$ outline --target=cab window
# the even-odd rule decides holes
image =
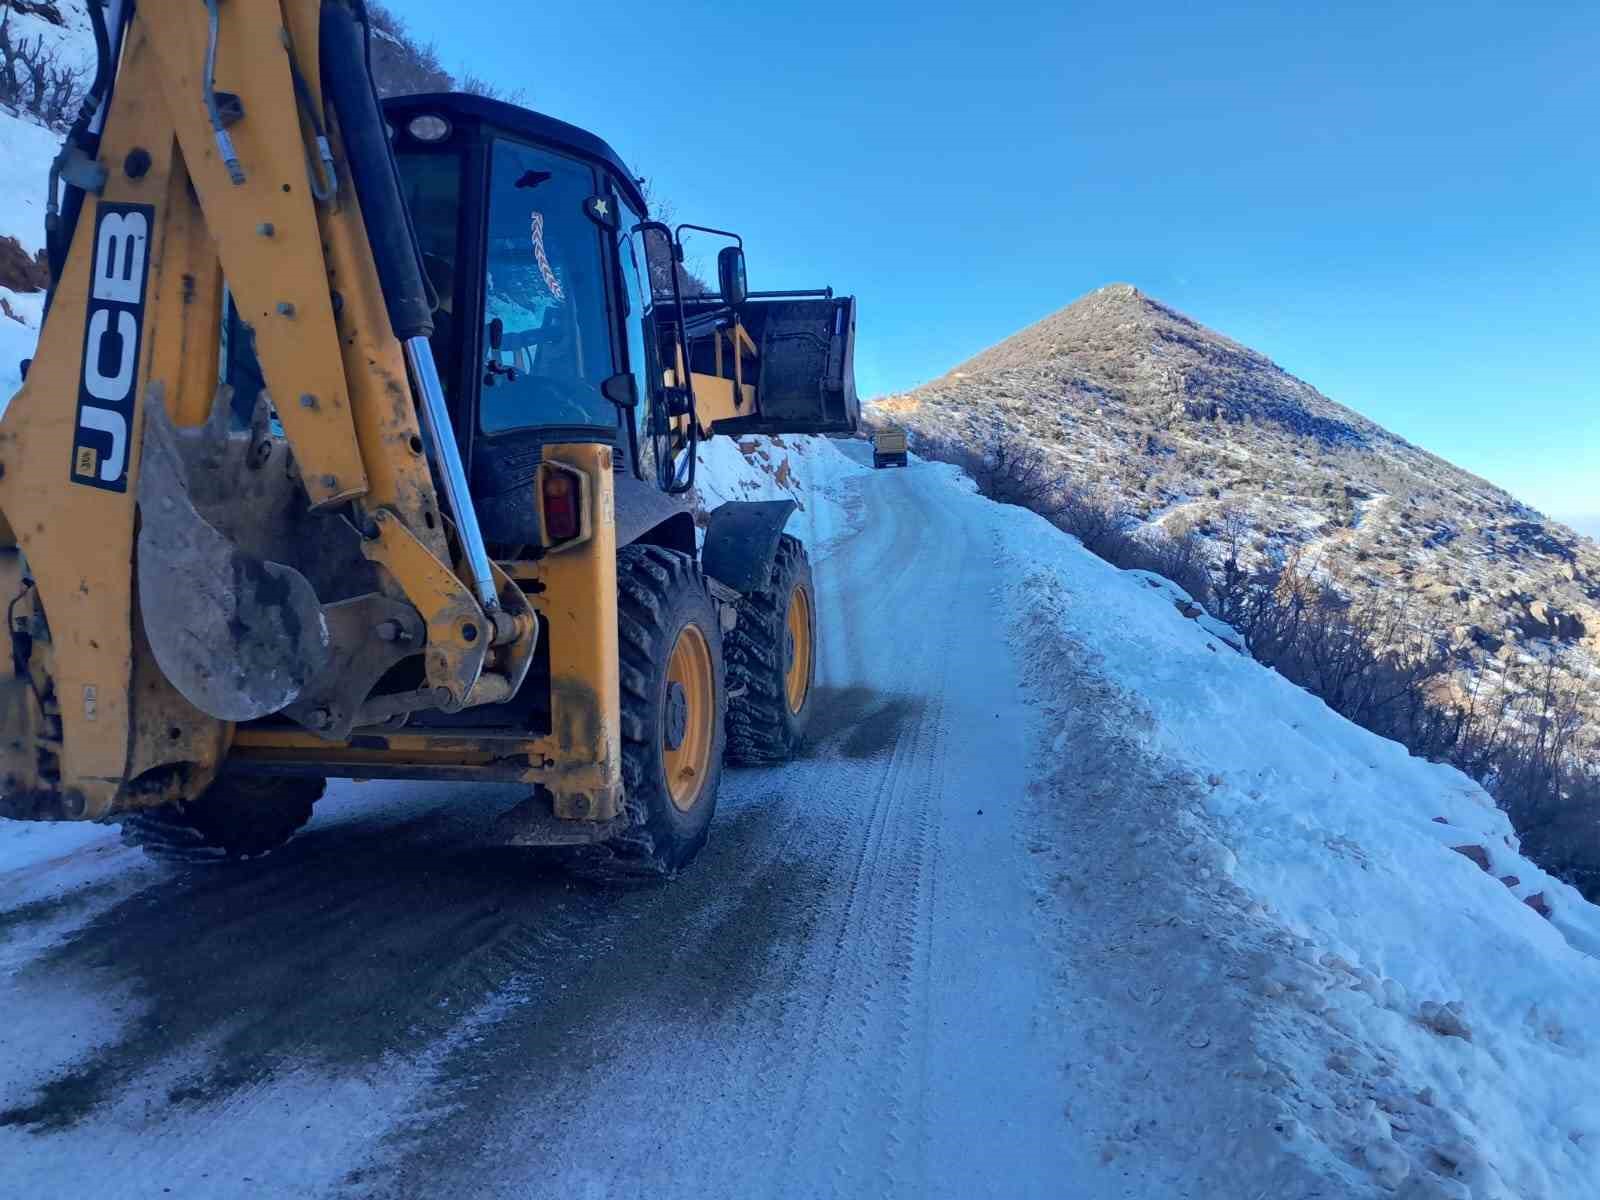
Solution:
[[[621,268],[628,367],[634,377],[638,402],[622,419],[633,421],[632,438],[637,450],[637,466],[642,478],[654,479],[654,449],[649,434],[656,373],[651,354],[654,333],[651,291],[649,287],[643,236],[633,231],[644,218],[619,196],[618,201],[622,217],[616,236],[618,261]]]
[[[406,204],[411,215],[425,269],[437,295],[438,306],[433,313],[434,330],[430,342],[446,396],[453,400],[459,365],[456,278],[457,242],[461,200],[461,159],[455,152],[415,152],[398,155]]]
[[[485,357],[479,424],[485,433],[551,426],[616,428],[617,410],[602,394],[601,385],[615,370],[606,303],[602,229],[589,216],[585,205],[598,189],[594,170],[576,160],[502,139],[493,142],[485,263],[482,346]]]

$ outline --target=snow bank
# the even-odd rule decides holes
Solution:
[[[0,107],[0,237],[13,237],[30,254],[44,248],[44,218],[48,172],[62,142],[62,135],[5,107]],[[0,307],[0,414],[21,384],[20,361],[33,355],[42,318],[43,292],[22,294],[0,286],[4,307]],[[68,55],[83,49],[92,50],[92,42],[82,43],[87,36],[87,18],[80,9],[68,12],[69,28],[63,29],[32,15],[10,14],[13,38],[32,40],[40,36],[47,47],[59,44]]]
[[[11,397],[21,386],[20,362],[33,355],[42,318],[44,293],[19,293],[4,287],[0,287],[0,335],[0,414],[4,411]]]
[[[1183,593],[1164,579],[1116,570],[1029,512],[989,505],[1000,552],[1016,567],[1007,600],[1015,621],[1056,620],[1148,714],[1137,735],[1153,752],[1189,771],[1203,799],[1206,826],[1186,855],[1256,899],[1250,911],[1288,951],[1250,983],[1262,1006],[1264,1026],[1282,1025],[1275,1043],[1286,1106],[1329,1143],[1322,1150],[1411,1196],[1593,1197],[1600,1183],[1600,1037],[1595,1028],[1600,979],[1600,911],[1521,855],[1509,821],[1480,787],[1452,768],[1429,763],[1341,718],[1316,698],[1227,645],[1227,626],[1185,618]],[[1456,846],[1483,847],[1490,869],[1473,864]],[[1538,893],[1551,907],[1548,921],[1523,900]],[[1331,1101],[1346,1109],[1332,1125],[1317,1110]],[[1280,1021],[1272,1011],[1292,1003],[1305,1011]],[[1325,1036],[1306,1038],[1306,1019]]]
[[[702,506],[708,510],[730,500],[760,501],[792,498],[798,507],[786,528],[805,542],[814,561],[824,557],[852,528],[851,504],[845,482],[849,477],[870,471],[843,455],[827,437],[783,435],[771,436],[716,437],[700,445],[695,486]]]
[[[48,170],[61,142],[60,134],[0,107],[0,217],[0,237],[11,236],[30,254],[44,245],[44,211]],[[43,293],[20,293],[0,286],[0,346],[0,414],[21,385],[20,363],[34,353],[42,315]],[[29,21],[52,30],[56,28],[29,16]],[[23,30],[31,39],[32,30]]]
[[[13,115],[8,109],[0,108],[0,173],[0,236],[13,236],[29,252],[44,246],[44,217],[48,171],[62,141],[62,135],[24,117]]]

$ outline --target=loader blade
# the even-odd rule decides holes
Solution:
[[[141,525],[137,545],[139,606],[153,654],[166,677],[189,702],[217,720],[242,721],[269,715],[292,703],[330,661],[329,632],[316,592],[306,578],[292,567],[247,554],[198,513],[191,499],[186,452],[203,457],[215,432],[204,426],[179,431],[169,420],[157,384],[144,404],[145,426],[138,490]]]

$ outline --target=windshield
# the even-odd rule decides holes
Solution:
[[[602,426],[615,431],[618,413],[599,389],[614,370],[604,285],[601,231],[585,208],[598,189],[593,169],[573,159],[500,139],[493,146],[488,214],[484,306],[486,364],[480,410],[480,426],[487,433],[537,426]]]

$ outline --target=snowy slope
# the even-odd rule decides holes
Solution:
[[[43,248],[45,187],[49,165],[59,148],[61,135],[0,108],[0,215],[0,236],[14,236],[28,253]],[[42,314],[42,293],[21,294],[0,286],[0,298],[6,302],[0,309],[0,412],[21,383],[20,362],[33,353]]]
[[[0,237],[13,237],[30,255],[44,247],[44,216],[48,170],[62,143],[62,133],[47,128],[31,118],[0,106]],[[21,384],[20,362],[33,354],[42,315],[42,293],[22,295],[0,286],[0,356],[0,412]],[[40,41],[47,50],[57,51],[65,58],[87,63],[93,59],[93,40],[83,3],[66,0],[58,6],[67,24],[61,27],[36,15],[13,12],[8,16],[10,34],[16,43]]]
[[[1258,953],[1261,975],[1241,982],[1257,1001],[1262,1079],[1275,1081],[1287,1112],[1303,1126],[1302,1150],[1351,1183],[1364,1172],[1432,1195],[1593,1197],[1600,1174],[1600,1037],[1594,1028],[1600,977],[1600,911],[1519,854],[1510,824],[1479,786],[1451,768],[1430,764],[1342,719],[1309,694],[1222,644],[1218,635],[1179,614],[1173,585],[1113,569],[1032,513],[991,505],[996,544],[1013,569],[1006,602],[1023,648],[1048,656],[1057,633],[1088,653],[1123,698],[1142,744],[1187,775],[1199,804],[1174,856],[1194,869],[1197,886],[1218,889],[1237,902],[1236,926],[1217,932]],[[1455,847],[1482,847],[1492,868],[1484,872]],[[1551,906],[1547,921],[1523,900],[1536,894]]]
[[[1253,1015],[1255,1058],[1235,1069],[1274,1095],[1287,1120],[1284,1146],[1347,1186],[1398,1185],[1413,1197],[1593,1196],[1600,1173],[1600,1040],[1593,1023],[1600,989],[1600,910],[1520,854],[1510,822],[1479,786],[1452,768],[1427,762],[1337,716],[1319,700],[1241,654],[1237,634],[1209,617],[1185,618],[1189,598],[1170,582],[1143,573],[1117,571],[1034,514],[982,500],[955,470],[940,464],[919,464],[918,471],[940,472],[990,530],[1009,582],[1001,598],[1039,706],[1046,708],[1065,653],[1086,656],[1106,687],[1103,717],[1118,716],[1107,738],[1127,735],[1175,774],[1192,799],[1168,848],[1195,888],[1221,903],[1232,924],[1217,931],[1250,967],[1237,996]],[[819,439],[789,439],[785,485],[804,495],[811,473],[827,481],[823,501],[838,495],[837,447]],[[722,494],[766,498],[779,493],[758,451],[747,445],[739,460],[723,453],[711,461]],[[1487,856],[1488,871],[1454,847]],[[1083,752],[1069,741],[1056,748],[1064,756]]]

